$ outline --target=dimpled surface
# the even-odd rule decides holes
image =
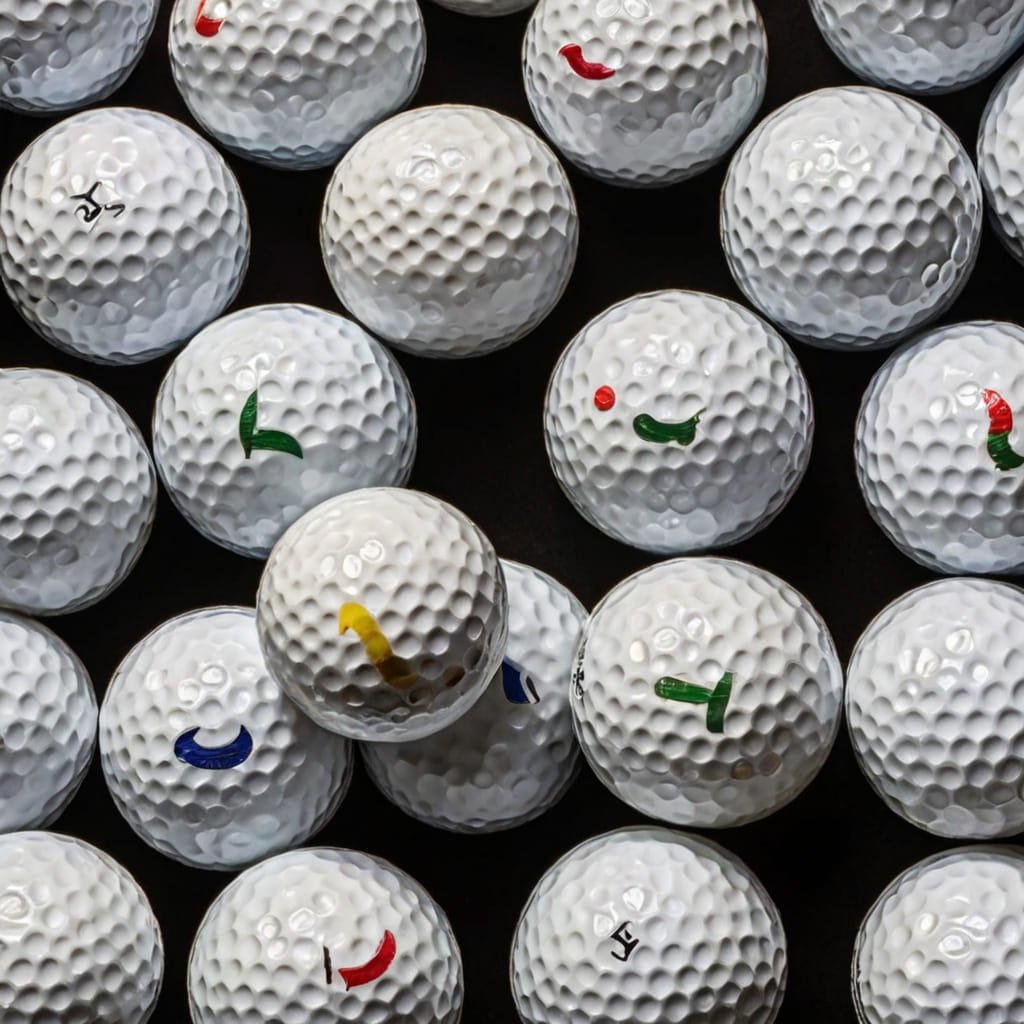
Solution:
[[[979,175],[988,204],[990,219],[999,238],[1018,261],[1024,262],[1024,177],[1020,169],[1024,160],[1024,61],[1019,61],[1001,80],[991,95],[980,124],[977,153]]]
[[[54,371],[38,369],[0,370],[0,605],[37,615],[63,613],[91,606],[117,587],[130,572],[148,539],[155,511],[156,477],[148,452],[135,425],[111,398],[84,380]]]
[[[600,179],[629,186],[667,185],[693,176],[720,159],[744,131],[760,106],[766,84],[767,42],[763,25],[753,0],[540,0],[528,26],[523,49],[524,82],[531,110],[545,134],[576,166]],[[575,71],[562,51],[565,46],[580,46],[584,61],[604,66],[600,78],[586,77]]]
[[[364,486],[405,484],[411,471],[417,436],[415,405],[406,377],[392,356],[359,326],[332,313],[302,305],[268,305],[242,310],[214,322],[198,334],[175,359],[158,393],[153,424],[154,454],[158,470],[176,507],[194,527],[214,542],[241,554],[265,558],[281,533],[303,513],[328,497]],[[298,444],[301,455],[274,448],[265,431],[283,431]],[[256,393],[256,429],[247,436],[242,413]]]
[[[88,673],[73,652],[52,631],[20,615],[0,611],[0,808],[0,832],[50,825],[74,797],[90,764],[95,743],[97,712],[96,701]]]
[[[159,927],[144,893],[127,871],[103,852],[76,838],[31,830],[0,836],[0,1004],[5,1024],[65,1024],[81,1021],[91,1024],[142,1024],[150,1018],[160,990],[163,973],[163,948]]]
[[[424,26],[416,0],[333,0],[328,5],[312,0],[177,0],[171,15],[169,59],[176,84],[195,119],[228,148],[260,162],[284,168],[307,169],[332,163],[368,128],[408,102],[418,86],[425,58]]]
[[[889,0],[810,0],[810,8],[824,37],[837,56],[859,76],[880,85],[914,93],[940,93],[966,87],[981,79],[1011,55],[1024,37],[1024,0]]]
[[[271,552],[256,596],[260,641],[270,672],[299,707],[325,728],[357,739],[394,741],[422,738],[456,721],[483,693],[503,658],[508,628],[507,591],[499,561],[489,541],[467,517],[442,501],[419,492],[392,488],[367,488],[324,501],[289,528]]]
[[[461,954],[444,912],[417,881],[380,858],[347,849],[312,848],[280,855],[246,871],[222,892],[207,913],[195,938],[188,966],[189,1001],[194,1024],[331,1024],[338,1022],[385,1024],[459,1024],[463,998]],[[340,971],[370,963],[391,936],[394,957],[381,975],[349,985]]]
[[[982,192],[968,154],[954,134],[932,112],[904,97],[864,87],[823,89],[795,99],[770,115],[746,139],[731,162],[722,191],[721,234],[727,260],[737,284],[755,306],[783,329],[810,344],[831,348],[881,348],[939,315],[957,296],[974,268],[982,220]]]
[[[458,721],[432,736],[408,743],[364,744],[364,760],[370,775],[383,794],[406,813],[431,825],[457,832],[489,832],[516,826],[539,816],[560,800],[576,775],[579,753],[573,734],[569,687],[577,641],[586,612],[577,599],[562,585],[539,570],[507,560],[501,561],[509,595],[509,631],[503,666],[490,683],[483,697]]]
[[[47,341],[81,358],[102,363],[134,363],[151,359],[177,346],[220,313],[238,292],[249,257],[249,218],[236,180],[219,154],[189,128],[161,114],[130,108],[102,108],[73,115],[48,129],[26,148],[9,169],[0,194],[0,277],[19,314]]]
[[[563,353],[548,384],[544,436],[552,468],[568,499],[587,520],[617,540],[659,553],[680,553],[739,542],[769,523],[785,505],[803,477],[811,451],[813,412],[807,381],[787,344],[769,325],[734,302],[695,292],[665,291],[632,297],[604,311],[580,332]],[[699,415],[693,439],[653,440],[637,428],[637,417],[653,417],[663,424],[680,425]]]
[[[903,873],[883,893],[862,922],[854,952],[852,986],[859,1024],[1015,1024],[1021,1019],[1024,991],[1020,944],[1024,912],[1024,858],[1017,849],[998,846],[961,847],[923,860]]]
[[[158,7],[157,0],[0,0],[0,107],[31,114],[48,114],[77,107],[106,98],[126,80],[140,58],[152,30]]]
[[[490,110],[467,106],[436,106],[412,110],[382,123],[365,135],[339,163],[325,195],[320,234],[324,260],[335,291],[352,314],[395,347],[426,356],[453,357],[483,354],[505,346],[527,334],[553,309],[568,282],[576,257],[578,222],[574,198],[561,165],[539,138],[520,123]]]
[[[521,915],[511,950],[512,991],[523,1024],[771,1024],[783,1000],[787,971],[786,941],[778,911],[768,894],[746,866],[724,848],[696,836],[660,828],[627,828],[590,839],[563,856],[540,880]]]
[[[663,821],[704,827],[726,827],[760,819],[787,803],[808,785],[826,759],[838,729],[842,698],[842,672],[827,626],[806,600],[779,577],[740,562],[707,557],[667,561],[636,573],[612,589],[596,607],[584,627],[577,658],[573,708],[579,743],[596,774],[613,793],[641,812]],[[731,682],[731,692],[715,703],[724,713],[716,728],[715,709],[706,697]],[[691,683],[690,695],[661,696],[655,688]]]
[[[1024,573],[1024,467],[1000,469],[990,453],[991,422],[985,395],[994,392],[1008,404],[1012,424],[1014,412],[1024,413],[1024,329],[1013,324],[979,321],[937,328],[901,348],[879,369],[864,395],[857,424],[855,450],[858,479],[872,517],[902,552],[932,570],[951,573]],[[1015,423],[1007,438],[1011,452],[1024,453],[1024,429]]]
[[[252,609],[219,607],[196,610],[164,623],[135,646],[114,674],[100,711],[100,755],[106,782],[117,807],[140,837],[162,853],[190,866],[232,870],[304,841],[321,828],[335,812],[348,787],[353,759],[349,741],[319,728],[290,702],[265,669]],[[237,745],[244,729],[251,742],[251,752],[239,763],[213,770],[183,759],[178,747],[182,737],[192,731],[199,755]]]

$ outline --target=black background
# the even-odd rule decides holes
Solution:
[[[480,524],[502,555],[538,566],[568,584],[588,607],[623,577],[653,559],[607,539],[575,516],[549,470],[543,444],[541,412],[545,385],[559,352],[582,326],[605,307],[635,293],[665,287],[698,289],[740,300],[718,243],[718,195],[725,163],[692,181],[668,189],[637,192],[595,183],[569,168],[579,207],[581,229],[578,265],[560,306],[530,337],[502,352],[476,360],[433,362],[398,354],[412,382],[420,418],[419,451],[410,485],[450,500]],[[848,986],[850,956],[857,926],[874,898],[894,875],[922,857],[954,845],[922,833],[887,811],[858,774],[844,730],[821,775],[797,801],[765,821],[713,835],[752,866],[780,907],[789,939],[790,976],[780,1022],[854,1022]],[[507,976],[508,951],[518,912],[539,876],[557,856],[590,835],[643,820],[606,792],[585,769],[561,806],[527,827],[494,836],[453,837],[406,819],[374,791],[360,768],[347,801],[315,842],[360,848],[387,857],[422,881],[450,915],[466,961],[466,1024],[516,1021]],[[861,394],[885,355],[826,352],[794,345],[812,387],[817,419],[814,453],[804,483],[788,507],[765,532],[729,552],[783,576],[811,599],[830,624],[844,664],[858,635],[881,606],[931,576],[895,551],[869,519],[856,484],[852,454],[854,421]],[[206,542],[189,528],[162,493],[152,539],[131,577],[112,596],[85,612],[48,621],[84,659],[101,696],[117,663],[135,642],[165,619],[196,607],[224,603],[252,604],[261,566]],[[329,172],[273,172],[228,155],[249,204],[254,240],[249,272],[234,308],[272,301],[297,301],[338,309],[318,252],[318,216]],[[205,909],[230,876],[184,868],[148,849],[118,817],[95,762],[80,794],[54,827],[98,844],[131,869],[149,894],[164,931],[167,958],[164,988],[154,1022],[186,1022],[185,967],[191,938]],[[414,105],[461,101],[495,108],[534,126],[523,92],[518,55],[528,12],[494,20],[465,17],[424,2],[429,47],[425,74]],[[810,89],[855,81],[821,41],[804,0],[760,0],[769,40],[769,80],[762,115]],[[102,368],[63,355],[35,336],[0,297],[0,364],[54,367],[86,377],[113,394],[149,437],[153,398],[171,357],[133,368]],[[973,318],[1020,319],[1022,272],[986,228],[979,260],[969,285],[942,322]],[[171,79],[166,52],[168,0],[142,62],[111,102],[160,110],[191,123]],[[969,90],[925,101],[959,134],[973,156],[979,118],[995,77]],[[0,113],[0,172],[51,121]]]

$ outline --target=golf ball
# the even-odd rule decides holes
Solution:
[[[103,100],[123,84],[137,64],[151,34],[158,9],[157,0],[0,0],[0,107],[22,113],[46,115]]]
[[[585,519],[618,541],[659,553],[683,553],[736,543],[764,527],[781,511],[801,481],[810,456],[814,413],[807,381],[787,343],[766,323],[734,302],[695,292],[664,291],[633,297],[601,313],[574,338],[559,360],[547,388],[544,437],[553,471],[567,497]]]
[[[299,170],[332,164],[367,129],[406,104],[417,90],[425,60],[425,30],[416,0],[333,0],[328,4],[306,0],[177,0],[171,14],[169,49],[173,78],[188,108],[203,128],[234,152],[270,166]]]
[[[864,395],[857,423],[855,452],[858,479],[872,517],[902,552],[933,571],[968,574],[1024,573],[1024,430],[1014,428],[1014,410],[1024,410],[1024,328],[1008,323],[977,321],[934,329],[898,350],[877,372]]]
[[[350,742],[317,726],[298,710],[269,676],[259,648],[254,611],[245,608],[217,607],[194,611],[165,622],[134,647],[115,672],[100,710],[100,755],[105,778],[115,804],[138,835],[161,853],[193,867],[232,870],[307,840],[334,815],[348,787],[353,762]]]
[[[663,562],[634,574],[613,588],[595,608],[584,627],[577,656],[572,707],[581,747],[599,779],[618,797],[637,810],[661,821],[701,827],[730,827],[763,818],[795,798],[813,779],[829,754],[839,726],[843,680],[841,666],[825,623],[803,596],[773,574],[740,562],[714,558],[690,558]]]
[[[511,981],[516,1005],[522,1024],[634,1024],[641,1021],[675,1024],[734,1022],[772,1024],[782,1003],[787,973],[786,940],[776,905],[749,869],[726,849],[699,837],[662,828],[627,828],[587,840],[563,856],[539,881],[520,917],[511,952]]]
[[[853,998],[859,1024],[948,1024],[961,1021],[977,1024],[1008,1024],[1019,1019],[1024,992],[1020,961],[1020,936],[1024,914],[1024,855],[1007,846],[971,846],[947,851],[919,862],[895,879],[874,904],[861,926],[854,951],[852,978]]]
[[[379,1024],[459,1024],[463,995],[461,953],[444,912],[418,882],[383,859],[351,850],[312,847],[280,855],[245,871],[222,892],[205,915],[194,941],[188,965],[189,1000],[193,1024],[264,1024],[268,1021],[364,1021]]]
[[[508,627],[507,591],[499,561],[489,541],[467,517],[442,501],[417,491],[370,487],[333,498],[312,509],[285,532],[270,554],[259,586],[257,612],[260,642],[271,674],[300,709],[325,728],[356,739],[394,741],[422,738],[453,723],[479,699],[503,661]]]
[[[104,598],[128,576],[148,539],[156,506],[156,475],[142,437],[133,422],[109,396],[84,380],[52,370],[15,368],[0,371],[0,605],[39,616],[80,610]]]
[[[577,250],[578,223],[574,197],[558,160],[533,132],[514,120],[490,110],[468,106],[434,106],[405,112],[373,128],[342,158],[330,182],[323,207],[320,236],[327,271],[340,300],[355,317],[395,347],[424,356],[457,357],[483,354],[511,344],[531,331],[555,307],[571,275]]]
[[[138,363],[170,351],[215,317],[235,298],[248,262],[249,221],[238,183],[219,154],[190,129],[166,116],[149,111],[111,107],[85,111],[61,121],[36,138],[13,163],[0,190],[0,276],[16,309],[32,328],[56,347],[98,363]]]
[[[159,927],[144,893],[128,872],[103,852],[79,839],[46,832],[26,831],[0,836],[0,999],[5,1024],[54,1024],[58,1022],[87,1021],[91,1024],[143,1024],[150,1019],[159,993],[163,974],[163,948]]]
[[[839,349],[885,347],[941,314],[959,294],[975,264],[982,222],[982,192],[968,154],[952,131],[929,110],[905,97],[865,87],[826,88],[795,99],[766,118],[741,145],[728,168],[721,199],[721,234],[727,260],[736,282],[751,302],[785,331],[810,344]]]
[[[405,743],[365,744],[362,749],[369,775],[384,795],[406,813],[432,826],[458,832],[491,832],[518,826],[546,812],[560,800],[576,775],[579,753],[573,734],[569,689],[576,646],[586,610],[566,588],[539,570],[507,560],[501,561],[509,598],[508,640],[501,667],[478,702],[453,724],[427,738]]]
[[[767,70],[767,41],[763,23],[752,0],[540,0],[529,22],[523,46],[523,75],[529,105],[542,130],[565,156],[586,173],[612,183],[630,186],[665,186],[696,175],[719,160],[748,127],[763,99]]]
[[[840,60],[858,76],[883,86],[913,93],[930,94],[954,91],[979,81],[1011,55],[1024,38],[1024,0],[910,0],[810,0],[811,11],[826,41]]]
[[[1019,174],[1024,148],[1024,61],[1020,61],[1002,78],[991,95],[981,120],[977,149],[978,171],[988,205],[991,221],[998,236],[1011,254],[1020,262],[1024,262],[1024,183]]]
[[[155,463],[174,504],[189,522],[207,538],[237,553],[265,559],[275,541],[301,514],[327,498],[363,486],[405,484],[411,471],[417,436],[415,405],[405,375],[392,356],[359,326],[332,313],[302,305],[265,305],[242,310],[207,325],[176,357],[158,393],[152,426]]]
[[[32,620],[13,613],[0,611],[0,820],[0,832],[47,826],[57,819],[75,795],[90,764],[96,739],[97,705],[89,675],[75,654],[50,630]]]

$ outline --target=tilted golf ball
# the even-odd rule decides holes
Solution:
[[[858,479],[872,517],[902,552],[933,571],[952,573],[1024,573],[1024,430],[1015,425],[1015,414],[1024,410],[1024,328],[1008,323],[977,321],[935,329],[900,349],[877,372],[865,394],[857,421],[855,453]]]
[[[193,1024],[264,1024],[268,1021],[310,1020],[386,1024],[459,1024],[464,999],[461,954],[444,912],[418,882],[383,859],[351,850],[314,847],[282,854],[247,870],[231,883],[213,903],[201,923],[191,951],[188,968],[189,1001]]]
[[[91,761],[97,731],[97,705],[89,675],[77,656],[50,629],[17,614],[0,611],[0,806],[0,832],[47,826],[57,819],[78,790]]]
[[[103,100],[121,86],[138,63],[152,31],[158,8],[158,0],[0,0],[0,106],[22,113],[46,115]]]
[[[545,134],[577,167],[602,180],[629,186],[667,185],[696,175],[719,160],[746,129],[762,101],[766,84],[767,42],[761,18],[752,0],[540,0],[529,22],[523,48],[524,83],[531,110]]]
[[[237,553],[265,558],[275,541],[301,514],[331,496],[368,485],[404,485],[411,471],[417,436],[415,405],[406,377],[394,358],[358,325],[332,313],[304,305],[263,305],[242,310],[207,325],[176,357],[158,393],[153,422],[155,463],[174,503],[188,521],[206,537]]]
[[[501,560],[509,597],[508,640],[501,667],[478,702],[452,725],[426,738],[406,743],[365,744],[362,749],[369,774],[382,793],[406,813],[430,825],[458,832],[489,832],[521,825],[545,812],[560,800],[576,775],[579,753],[573,734],[569,689],[578,637],[586,612],[568,589],[538,570],[513,561]]]
[[[156,475],[142,437],[133,422],[109,396],[82,379],[54,371],[39,369],[0,369],[0,605],[39,616],[80,610],[102,599],[128,577],[149,536],[156,505]]]
[[[772,1024],[782,1003],[787,973],[786,941],[779,914],[769,895],[748,868],[727,850],[700,837],[662,828],[628,828],[589,839],[562,857],[543,875],[522,912],[513,942],[510,970],[516,1007],[523,1024],[632,1024],[639,1021],[678,1024],[719,1023]]]
[[[538,137],[518,122],[493,111],[471,106],[437,106],[417,109],[396,116],[372,129],[342,158],[330,182],[323,207],[320,235],[323,255],[331,282],[345,307],[368,328],[398,348],[429,357],[457,357],[483,354],[508,345],[530,332],[555,307],[571,275],[577,250],[578,223],[574,197],[558,160]]]
[[[977,148],[978,171],[993,225],[997,235],[1014,258],[1024,263],[1024,183],[1019,172],[1024,151],[1024,61],[1018,61],[1000,81],[991,95],[981,120]]]
[[[940,315],[959,294],[975,264],[982,221],[982,192],[968,154],[952,131],[929,110],[905,97],[865,87],[826,88],[798,98],[771,114],[752,132],[733,156],[721,194],[721,235],[730,271],[749,301],[785,331],[810,344],[837,349],[884,347]]]
[[[0,276],[17,311],[38,334],[62,350],[98,363],[136,363],[151,359],[177,346],[222,312],[238,291],[249,258],[249,223],[239,185],[221,156],[192,130],[162,114],[138,109],[108,107],[77,113],[40,134],[14,161],[0,190]]]
[[[174,80],[195,120],[229,149],[259,162],[287,169],[307,169],[331,164],[367,129],[408,102],[418,86],[425,59],[424,25],[416,0],[337,0],[327,5],[310,0],[177,0],[171,14],[169,50]]]
[[[954,1020],[982,1024],[1010,1024],[1018,1019],[1024,996],[1024,983],[1020,969],[1020,936],[1024,926],[1024,858],[1018,849],[1004,846],[972,846],[951,850],[921,861],[895,879],[870,910],[859,929],[853,960],[852,980],[853,998],[859,1024],[950,1024]]]
[[[300,709],[325,728],[361,740],[401,741],[420,738],[449,726],[479,699],[503,660],[508,626],[507,591],[499,561],[489,541],[467,517],[442,501],[420,492],[391,488],[367,488],[329,499],[301,517],[277,542],[267,562],[256,599],[260,643],[270,672]]]
[[[350,781],[352,753],[350,741],[317,727],[285,695],[265,670],[252,609],[216,606],[191,612],[166,622],[137,644],[116,670],[100,710],[100,754],[104,773],[113,801],[137,834],[160,852],[190,866],[231,870],[300,843],[322,828],[338,808]]]
[[[163,974],[163,947],[159,927],[144,892],[124,868],[100,850],[79,839],[47,832],[27,831],[0,836],[0,1000],[5,1024],[54,1024],[58,1022],[87,1021],[91,1024],[146,1024],[159,996]]]
[[[767,323],[733,302],[696,292],[664,291],[632,297],[597,316],[570,343],[554,369],[546,395],[545,438],[549,459],[563,491],[582,516],[616,540],[658,553],[681,553],[736,543],[762,528],[780,512],[801,481],[812,450],[813,412],[807,381],[787,344]]]
[[[613,588],[596,607],[584,627],[577,658],[573,706],[578,739],[597,777],[618,797],[647,816],[673,823],[706,827],[734,826],[762,818],[789,802],[809,784],[827,758],[838,730],[842,700],[843,674],[827,626],[805,598],[778,577],[742,562],[707,557],[667,561],[636,573]]]

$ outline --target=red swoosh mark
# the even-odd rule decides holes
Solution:
[[[584,59],[581,46],[574,44],[566,44],[559,50],[559,54],[565,58],[573,72],[584,79],[593,80],[600,80],[608,78],[615,74],[615,70],[597,62],[592,63]]]
[[[387,971],[395,957],[397,948],[395,937],[390,931],[386,930],[376,951],[370,959],[363,964],[353,967],[339,968],[338,972],[349,989],[375,981]]]
[[[217,34],[223,23],[223,19],[216,19],[208,17],[203,13],[208,0],[199,0],[199,5],[196,14],[194,24],[196,31],[201,35],[207,37],[211,37]]]

